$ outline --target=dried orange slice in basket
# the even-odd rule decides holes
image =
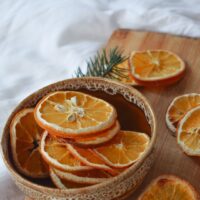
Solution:
[[[112,177],[111,174],[110,174],[105,171],[99,169],[95,169],[84,171],[69,172],[65,172],[58,170],[54,168],[53,170],[60,178],[65,180],[68,181],[76,183],[85,184],[91,184],[91,185],[104,182],[105,181]]]
[[[52,168],[50,168],[50,177],[55,186],[60,189],[65,189],[80,188],[89,186],[92,184],[78,183],[71,181],[66,180],[60,177],[56,174]]]
[[[164,175],[160,176],[151,183],[138,199],[139,200],[199,200],[199,196],[198,194],[192,186],[187,182],[175,176],[171,175]]]
[[[75,171],[88,170],[92,169],[92,168],[83,164],[70,153],[67,146],[66,140],[64,140],[61,138],[52,137],[51,134],[50,136],[46,130],[43,134],[40,147],[40,150],[43,158],[49,165],[54,167],[55,168],[65,171]]]
[[[172,101],[167,110],[166,115],[166,123],[168,127],[171,131],[175,133],[178,123],[188,111],[197,106],[200,105],[200,94],[194,93],[190,93],[192,94],[185,94],[177,97]]]
[[[174,83],[180,79],[183,75],[185,70],[185,65],[181,58],[179,57],[175,54],[169,51],[163,50],[149,50],[145,51],[136,51],[132,53],[129,59],[130,67],[130,74],[138,84],[146,86],[155,86],[168,85]]]
[[[77,145],[83,147],[89,147],[102,145],[110,140],[119,132],[120,128],[119,122],[117,120],[116,122],[111,128],[96,134],[89,136],[76,137],[69,140],[69,142],[75,145]]]
[[[131,131],[120,131],[113,140],[112,139],[109,143],[99,147],[95,148],[94,147],[94,152],[108,165],[113,167],[120,168],[127,167],[132,164],[139,160],[141,157],[146,151],[149,144],[150,140],[149,136],[147,134]]]
[[[85,135],[90,135],[107,129],[111,127],[115,122],[117,115],[115,108],[111,105],[105,101],[83,93],[74,91],[57,91],[49,94],[42,99],[37,105],[35,109],[35,116],[36,120],[40,126],[48,131],[52,134],[57,135],[61,137],[73,137]]]
[[[200,106],[198,106],[189,111],[181,120],[179,123],[177,130],[177,141],[180,146],[185,153],[191,156],[200,156]]]
[[[20,111],[16,114],[11,123],[10,127],[10,131],[11,149],[14,162],[19,171],[23,174],[29,177],[36,178],[40,178],[47,177],[48,175],[48,167],[42,158],[39,149],[39,144],[41,139],[41,135],[44,130],[39,127],[36,123],[34,117],[34,112],[33,114],[34,109],[30,108],[28,108]]]

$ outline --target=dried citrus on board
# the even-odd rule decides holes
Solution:
[[[86,184],[91,184],[91,185],[103,182],[107,180],[112,177],[110,174],[105,171],[99,169],[95,169],[84,171],[69,172],[65,172],[55,169],[53,169],[56,174],[61,178],[65,180],[77,183]]]
[[[95,154],[92,150],[87,148],[83,148],[71,145],[72,144],[67,144],[69,150],[73,155],[75,157],[83,163],[88,166],[92,166],[91,167],[108,171],[114,174],[118,172],[116,170],[116,172],[111,168],[105,164],[106,163]]]
[[[35,109],[35,117],[38,124],[43,128],[47,130],[52,134],[57,135],[63,137],[72,137],[93,134],[107,129],[111,127],[114,123],[116,119],[117,115],[115,108],[110,104],[103,100],[80,92],[72,91],[57,91],[49,94],[42,99],[37,105]]]
[[[33,114],[34,109],[30,108],[28,108],[20,111],[16,114],[11,123],[10,127],[10,131],[11,149],[14,162],[19,171],[23,174],[29,177],[36,178],[40,178],[47,177],[48,175],[48,167],[42,158],[39,149],[39,144],[41,139],[41,135],[43,131],[36,123],[34,117],[34,112]]]
[[[130,74],[138,84],[146,86],[159,86],[172,84],[179,80],[184,74],[185,69],[185,65],[181,58],[179,57],[175,54],[169,51],[163,50],[148,50],[146,51],[136,51],[132,53],[129,59],[130,67]]]
[[[178,123],[187,112],[193,108],[199,105],[200,105],[200,94],[194,93],[190,93],[192,94],[185,94],[177,97],[172,101],[167,110],[166,115],[166,123],[168,127],[171,131],[175,133]]]
[[[112,139],[109,143],[104,145],[100,147],[94,148],[94,152],[107,164],[110,166],[118,168],[125,167],[127,167],[139,160],[141,157],[146,151],[149,144],[150,140],[149,136],[147,134],[131,131],[120,131],[116,136],[116,137]]]
[[[200,106],[198,106],[189,111],[181,120],[179,123],[177,130],[177,141],[180,146],[185,153],[192,156],[200,156]]]
[[[102,145],[110,140],[119,132],[120,128],[119,122],[117,120],[116,122],[111,128],[96,134],[89,136],[85,136],[73,138],[69,140],[69,142],[75,145],[76,145],[84,147],[90,147],[100,145]]]
[[[83,164],[70,153],[67,147],[67,145],[66,140],[64,140],[61,138],[57,138],[50,135],[49,135],[47,131],[46,130],[43,134],[41,142],[41,148],[40,150],[43,158],[49,165],[61,170],[68,171],[88,170],[92,168],[88,166],[87,166]]]
[[[80,188],[90,186],[91,184],[78,183],[66,180],[60,177],[56,174],[52,168],[50,168],[50,177],[55,186],[60,189],[65,189]]]
[[[171,175],[164,175],[160,176],[151,183],[138,199],[139,200],[199,200],[199,196],[198,194],[192,186],[187,182],[175,176]]]

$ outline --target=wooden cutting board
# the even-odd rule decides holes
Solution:
[[[163,49],[170,50],[176,53],[186,62],[187,68],[187,72],[183,79],[174,85],[164,88],[143,88],[139,87],[137,88],[150,102],[156,114],[157,120],[157,133],[156,156],[156,160],[154,165],[150,172],[141,186],[132,196],[127,199],[134,200],[152,180],[154,178],[162,174],[174,174],[187,180],[196,187],[196,188],[200,193],[200,158],[194,158],[186,156],[179,148],[176,142],[176,138],[172,136],[165,123],[165,114],[168,106],[174,97],[187,93],[195,92],[200,93],[200,39],[196,39],[152,32],[146,32],[122,29],[119,29],[114,32],[107,43],[106,48],[108,50],[117,46],[121,49],[127,57],[131,51],[136,50],[159,49]]]
[[[187,180],[196,187],[196,188],[200,193],[200,158],[194,158],[186,156],[179,148],[176,142],[176,138],[171,135],[165,124],[165,113],[169,104],[173,98],[179,95],[192,92],[200,93],[200,39],[195,39],[151,32],[145,32],[121,29],[115,31],[111,36],[105,48],[108,50],[117,46],[123,50],[124,55],[128,56],[130,52],[134,50],[157,49],[165,49],[170,50],[178,54],[187,64],[187,72],[184,78],[179,82],[172,86],[164,88],[150,88],[136,87],[143,95],[147,97],[153,108],[156,114],[158,131],[157,131],[156,156],[156,160],[154,165],[150,172],[146,177],[144,182],[132,196],[127,199],[130,200],[135,200],[138,196],[151,181],[154,178],[162,174],[175,174]],[[30,200],[32,199],[26,198],[26,200]]]

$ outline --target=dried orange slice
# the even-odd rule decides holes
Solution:
[[[200,156],[200,106],[198,106],[189,111],[181,120],[179,123],[177,130],[177,141],[180,146],[185,153],[192,156]]]
[[[69,172],[65,172],[58,170],[54,168],[54,171],[60,178],[71,182],[83,184],[95,184],[103,182],[107,180],[112,177],[110,174],[105,171],[99,169],[95,169],[84,171]]]
[[[114,174],[115,173],[113,169],[106,165],[104,161],[97,156],[91,149],[85,148],[81,148],[76,146],[70,145],[72,144],[67,144],[69,150],[73,155],[75,157],[83,163],[88,166],[92,166],[91,167],[104,170]]]
[[[151,183],[138,199],[139,200],[199,200],[199,196],[197,192],[195,190],[192,185],[191,185],[187,182],[175,176],[171,175],[164,175],[160,176]]]
[[[105,101],[86,94],[80,92],[70,91],[60,91],[51,93],[43,98],[37,105],[35,109],[35,116],[36,120],[40,126],[48,131],[53,134],[63,137],[72,137],[79,136],[96,133],[107,129],[111,127],[114,123],[116,119],[117,115],[115,108],[111,105]]]
[[[103,158],[104,162],[110,166],[118,168],[125,167],[126,167],[134,163],[140,159],[141,157],[146,151],[149,144],[150,140],[149,136],[147,134],[131,131],[120,131],[113,140],[103,146],[95,148],[94,147],[94,151],[102,160]]]
[[[61,178],[56,174],[52,168],[50,168],[50,177],[55,186],[60,189],[65,189],[80,188],[90,186],[91,184],[78,183],[66,180]]]
[[[11,147],[13,159],[16,166],[21,173],[29,177],[36,178],[40,178],[47,177],[48,175],[48,167],[41,157],[39,149],[39,145],[41,138],[41,134],[43,131],[36,123],[34,117],[34,112],[33,114],[34,109],[30,108],[28,108],[20,111],[16,114],[11,123],[10,128],[10,133]]]
[[[132,53],[129,59],[130,59],[130,74],[138,84],[146,86],[153,86],[168,85],[174,83],[180,79],[183,75],[185,70],[185,65],[181,58],[179,57],[175,54],[169,51],[163,50],[149,50],[145,51],[137,51]]]
[[[187,112],[193,108],[199,105],[200,105],[200,94],[194,93],[190,93],[192,94],[185,94],[177,97],[172,101],[167,110],[166,115],[166,123],[168,127],[172,132],[176,132],[176,130],[178,123]]]
[[[47,163],[55,168],[65,171],[74,171],[85,170],[89,170],[92,168],[83,164],[70,153],[67,147],[67,145],[66,140],[64,140],[60,138],[52,137],[51,134],[50,136],[46,130],[43,134],[41,141],[41,146],[40,150],[43,158]]]
[[[120,126],[118,121],[116,121],[116,122],[111,128],[101,132],[97,134],[95,134],[91,136],[87,136],[77,137],[70,140],[70,141],[72,144],[84,147],[90,147],[104,144],[105,143],[112,139],[119,131],[120,130]]]

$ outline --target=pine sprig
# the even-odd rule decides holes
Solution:
[[[124,79],[128,78],[126,74],[127,74],[127,69],[122,68],[117,65],[121,63],[128,58],[122,56],[122,52],[120,51],[116,48],[110,50],[108,55],[107,57],[106,51],[104,48],[100,54],[98,51],[96,56],[92,59],[91,57],[87,63],[87,68],[86,73],[83,73],[80,67],[79,66],[77,70],[75,73],[76,77],[86,77],[90,76],[99,77],[104,77],[117,80]]]

